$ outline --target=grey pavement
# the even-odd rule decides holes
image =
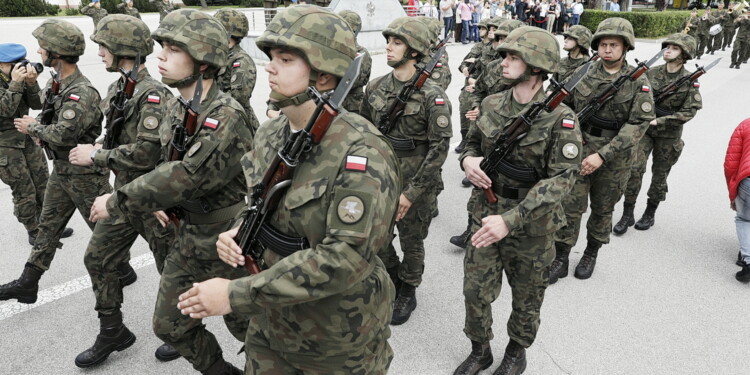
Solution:
[[[672,170],[668,198],[657,211],[655,227],[643,233],[632,229],[602,249],[594,276],[585,282],[570,276],[549,287],[542,311],[542,324],[536,341],[527,353],[529,363],[525,374],[747,374],[750,349],[750,324],[745,320],[750,309],[749,287],[734,280],[738,246],[722,170],[725,149],[733,128],[750,113],[746,87],[750,87],[750,65],[728,70],[730,50],[692,62],[706,64],[721,56],[722,62],[701,79],[704,108],[683,132],[686,146],[680,161]],[[124,320],[139,339],[128,351],[114,353],[103,365],[86,371],[76,368],[73,358],[92,344],[98,329],[93,297],[82,258],[91,232],[77,213],[70,222],[76,233],[64,243],[50,269],[41,279],[41,302],[31,306],[0,301],[0,374],[185,374],[194,372],[185,359],[160,364],[152,354],[160,343],[150,329],[158,277],[145,242],[139,238],[132,250],[133,265],[138,269],[139,281],[125,289]],[[425,245],[428,250],[424,282],[417,292],[419,306],[407,324],[393,328],[390,343],[396,353],[389,373],[412,375],[450,374],[471,350],[463,331],[462,261],[464,252],[448,243],[449,236],[462,232],[465,224],[465,206],[470,191],[460,186],[462,174],[452,150],[444,169],[445,191],[439,196],[440,216],[435,219]],[[0,185],[0,284],[18,277],[30,250],[24,229],[13,216],[9,187]],[[3,19],[0,43],[15,42],[26,45],[31,59],[39,61],[31,31],[42,21],[37,19]],[[493,305],[495,338],[492,342],[496,363],[482,374],[490,374],[498,365],[508,338],[504,327],[510,312],[510,293],[506,287]],[[106,71],[96,55],[97,47],[90,41],[79,66],[102,93],[117,76]],[[448,47],[454,77],[447,94],[453,103],[454,146],[459,141],[458,94],[463,82],[455,68],[471,46],[452,44]],[[220,318],[207,318],[206,323],[218,337],[227,359],[241,367],[245,356],[236,354],[241,346],[227,331]],[[252,103],[263,122],[265,102],[269,92],[266,74],[261,66]],[[648,59],[659,50],[659,43],[639,42],[636,50],[628,54],[628,61]],[[372,78],[389,72],[383,54],[375,54]],[[70,17],[88,35],[94,30],[89,17]],[[571,254],[571,267],[575,267],[585,245],[581,240]],[[159,18],[154,14],[144,14],[144,20],[154,29]],[[639,217],[645,207],[645,187],[635,210]],[[156,74],[156,58],[151,56],[146,65]],[[618,220],[622,205],[618,205],[614,220]]]

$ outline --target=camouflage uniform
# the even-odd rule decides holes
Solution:
[[[345,10],[338,13],[347,23],[351,28],[355,35],[355,40],[357,53],[364,55],[364,59],[360,68],[360,73],[354,84],[342,105],[348,112],[359,113],[364,96],[364,87],[369,83],[372,67],[372,60],[371,56],[366,48],[356,43],[356,37],[361,29],[361,19],[357,13],[349,10]]]
[[[466,87],[470,85],[470,81],[476,78],[476,74],[472,74],[469,76],[465,77],[464,87],[463,87],[459,96],[459,111],[460,129],[462,140],[464,140],[470,126],[470,122],[465,115],[471,108],[469,100],[471,93],[466,91]],[[464,58],[458,69],[463,74],[464,69],[468,69],[472,65],[465,60],[471,59],[477,59],[481,56],[482,50],[491,44],[491,37],[487,37],[480,43],[475,43],[468,54]],[[479,25],[480,28],[490,29],[486,22],[488,21],[482,20]],[[459,148],[459,152],[463,149]],[[494,25],[493,29],[497,27]]]
[[[735,32],[735,25],[734,21],[738,16],[740,14],[729,9],[727,16],[722,22],[723,31],[722,29],[723,37],[722,50],[724,50],[731,45]]]
[[[559,71],[553,74],[553,79],[560,83],[565,82],[576,70],[579,67],[588,61],[590,45],[592,35],[586,26],[574,25],[568,31],[563,33],[564,37],[575,39],[578,45],[574,48],[579,48],[582,55],[579,59],[574,59],[569,55],[561,59]]]
[[[128,6],[127,1],[128,0],[124,0],[123,2],[117,5],[117,7],[122,13],[136,18],[141,19],[140,13],[139,13],[138,9],[133,6]]]
[[[171,1],[157,0],[150,0],[150,1],[158,10],[160,14],[160,22],[163,21],[164,17],[171,12],[176,9],[174,5]]]
[[[81,14],[91,17],[93,21],[95,28],[101,20],[109,14],[104,8],[97,8],[93,6],[93,2],[87,5],[80,9]]]
[[[709,30],[713,23],[712,17],[709,16],[705,18],[703,16],[699,18],[697,29],[697,34],[696,38],[698,42],[697,59],[700,59],[704,53],[710,52],[711,47],[709,43],[711,38]]]
[[[732,64],[738,69],[743,62],[747,61],[750,54],[750,19],[746,18],[748,16],[744,16],[734,22],[737,28],[737,35],[733,47],[731,58]]]
[[[711,54],[716,51],[722,48],[723,42],[723,28],[726,21],[724,20],[730,19],[729,14],[730,13],[723,9],[719,10],[711,10],[712,26],[717,24],[722,25],[722,31],[715,35],[710,37],[710,41],[709,46],[711,50]]]
[[[445,50],[438,63],[435,67],[430,78],[440,86],[445,91],[449,86],[452,79],[452,74],[449,67],[449,58],[447,50]],[[432,31],[431,40],[434,46],[441,41],[440,36],[443,29],[443,24],[440,20],[431,17],[419,16],[418,18],[428,26]],[[427,63],[431,60],[432,56],[425,56],[423,63]]]

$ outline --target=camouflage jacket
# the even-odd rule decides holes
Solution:
[[[38,84],[28,85],[23,82],[12,82],[9,77],[0,72],[0,147],[25,148],[25,141],[28,136],[16,130],[13,122],[14,118],[19,118],[29,114],[29,108],[37,110],[42,108],[42,99],[40,96],[40,88]]]
[[[175,8],[174,4],[170,1],[166,3],[165,3],[161,0],[151,0],[151,2],[158,10],[160,14],[160,23],[166,15],[172,11],[176,9]]]
[[[480,55],[475,62],[475,69],[474,73],[469,77],[472,78],[478,79],[479,76],[483,74],[488,67],[490,63],[499,59],[500,59],[497,50],[493,47],[493,43],[489,43],[485,45],[484,44]]]
[[[212,85],[201,104],[201,113],[196,124],[200,124],[195,134],[188,139],[186,146],[187,151],[183,160],[167,161],[174,127],[183,122],[185,108],[173,97],[167,104],[168,111],[163,117],[168,124],[159,127],[162,150],[162,162],[154,169],[115,191],[114,195],[107,201],[107,209],[114,220],[123,215],[134,216],[175,207],[189,200],[198,201],[209,211],[213,212],[244,202],[246,191],[240,160],[243,154],[250,150],[253,137],[243,109],[238,103],[227,94],[220,91],[216,85]],[[185,256],[198,256],[209,259],[216,259],[215,249],[208,254],[194,254],[193,251],[204,251],[204,247],[188,247],[181,249]],[[217,233],[202,233],[203,236],[215,236]]]
[[[738,20],[737,19],[735,25],[738,30],[737,33],[736,40],[750,41],[750,19],[746,18],[742,18]]]
[[[399,157],[401,172],[405,179],[402,183],[403,194],[413,202],[424,193],[442,188],[440,170],[447,156],[449,140],[452,135],[451,118],[451,105],[444,91],[435,83],[427,80],[421,90],[412,94],[408,100],[403,114],[394,127],[390,130],[389,135],[399,138],[412,138],[418,146],[416,155],[405,155]],[[376,125],[382,121],[392,101],[398,96],[404,83],[399,81],[391,73],[372,80],[368,85],[360,114]]]
[[[560,83],[564,83],[577,69],[579,67],[584,64],[588,61],[589,57],[583,54],[580,59],[573,59],[567,56],[561,59],[558,72],[553,74],[553,79]]]
[[[682,29],[683,31],[686,27],[690,27],[687,34],[696,38],[696,42],[699,38],[699,34],[701,23],[700,17],[689,17],[685,22],[683,25]]]
[[[502,73],[503,75],[502,58],[491,62],[476,79],[474,86],[474,91],[470,93],[470,108],[477,108],[487,96],[501,92],[510,88],[502,83]]]
[[[532,169],[538,180],[530,189],[523,199],[513,200],[497,196],[498,200],[497,206],[490,207],[502,216],[513,236],[522,235],[535,237],[551,234],[564,225],[565,219],[561,201],[572,189],[581,161],[582,137],[575,114],[567,105],[562,104],[550,113],[543,111],[533,122],[529,131],[509,152],[504,160],[516,167]],[[526,110],[531,104],[544,99],[544,93],[541,89],[521,111],[513,111],[521,105],[514,102],[512,89],[488,96],[481,104],[479,118],[469,129],[466,146],[459,158],[462,166],[466,156],[481,157],[489,155],[497,139],[519,114]],[[519,181],[499,173],[491,173],[493,187],[505,186],[518,188],[528,186],[528,182]],[[484,198],[478,200],[480,205],[490,205]],[[475,189],[474,194],[481,194],[481,190]]]
[[[647,134],[656,137],[678,138],[682,135],[683,124],[691,120],[702,107],[702,100],[699,90],[700,84],[697,82],[684,84],[673,94],[666,98],[664,101],[655,103],[656,112],[664,110],[672,113],[662,116],[657,115],[657,125],[648,127]],[[658,93],[668,85],[682,77],[691,74],[684,67],[679,71],[675,73],[669,73],[666,68],[666,64],[649,69],[646,73],[650,83],[654,88],[654,93]]]
[[[360,73],[358,77],[344,101],[342,105],[348,112],[359,113],[364,96],[364,88],[367,84],[369,82],[372,68],[372,58],[367,49],[359,45],[358,44],[357,49],[358,54],[365,54],[360,69]]]
[[[94,23],[94,27],[96,27],[99,21],[108,15],[106,9],[101,8],[97,8],[89,4],[80,9],[81,14],[92,17]]]
[[[365,345],[385,331],[390,335],[388,324],[391,313],[390,298],[394,293],[377,253],[391,242],[391,227],[400,193],[398,163],[389,144],[371,123],[354,113],[344,113],[336,118],[319,144],[303,155],[294,173],[291,184],[267,222],[277,230],[288,235],[307,238],[311,246],[283,258],[272,250],[263,252],[269,268],[256,275],[230,281],[229,296],[233,312],[248,315],[260,325],[250,324],[247,334],[266,339],[272,349],[282,352],[331,357],[361,351]],[[272,161],[289,136],[290,130],[286,116],[280,116],[261,125],[252,151],[244,156],[242,162],[249,189],[260,182]]]
[[[591,124],[581,123],[585,141],[592,144],[608,166],[613,169],[629,168],[635,152],[635,147],[649,126],[649,122],[655,118],[653,98],[650,84],[645,74],[634,81],[628,80],[614,96],[603,105],[594,115],[604,120],[617,121],[619,128],[617,135],[611,138],[595,136],[588,133],[587,127]],[[621,75],[626,74],[635,68],[624,63],[619,73],[613,74],[606,73],[601,59],[592,64],[591,68],[587,74],[575,88],[565,102],[578,113],[588,102],[605,90],[611,82],[615,80]]]
[[[124,119],[119,137],[116,141],[118,146],[109,150],[102,149],[97,152],[94,159],[94,163],[99,166],[109,168],[118,172],[115,179],[115,189],[122,187],[136,178],[152,170],[160,159],[161,151],[159,126],[170,126],[164,120],[164,116],[168,110],[167,104],[173,96],[170,90],[164,85],[150,76],[148,70],[144,68],[138,73],[137,82],[134,92],[133,97],[125,102]],[[106,114],[112,101],[117,93],[124,85],[120,78],[109,86],[107,95],[101,103],[102,112]]]
[[[245,110],[249,117],[255,117],[253,110],[250,103],[250,99],[256,83],[257,73],[256,67],[252,58],[241,48],[238,43],[229,51],[228,58],[228,65],[221,70],[215,82],[216,82],[221,90],[231,95]],[[253,124],[254,128],[253,130],[257,129],[258,124],[256,120]]]
[[[124,14],[128,15],[141,19],[141,17],[137,8],[133,7],[128,7],[126,3],[121,3],[117,5],[117,8]]]
[[[54,100],[54,115],[50,125],[41,125],[41,114],[37,117],[37,121],[29,125],[29,135],[48,143],[49,147],[52,151],[66,153],[79,144],[93,144],[102,131],[102,113],[99,107],[100,101],[100,96],[98,92],[77,67],[73,74],[61,80],[60,93]],[[53,164],[57,174],[88,174],[105,172],[98,166],[76,166],[69,163],[67,157],[62,158],[54,160]],[[52,80],[50,79],[42,95],[43,98],[47,90],[51,90]]]
[[[481,43],[477,43],[473,45],[470,51],[464,58],[458,68],[463,75],[463,69],[469,67],[470,63],[465,61],[472,58],[476,59],[481,56],[482,51],[485,46],[492,43],[483,41]]]
[[[452,74],[450,71],[447,52],[447,50],[440,58],[438,63],[432,73],[431,78],[436,83],[445,91],[448,87],[452,79]],[[429,61],[429,56],[425,62]]]

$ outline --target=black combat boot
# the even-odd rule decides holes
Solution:
[[[65,228],[61,234],[61,238],[67,238],[71,237],[74,232],[75,231],[71,228]]]
[[[122,314],[119,312],[111,316],[100,316],[100,331],[92,347],[79,354],[75,359],[75,364],[80,368],[87,368],[98,364],[106,360],[111,353],[124,350],[131,346],[136,340],[135,336],[123,323]]]
[[[627,232],[629,226],[633,226],[635,222],[634,217],[634,203],[624,202],[623,214],[621,218],[618,222],[613,228],[613,232],[618,235],[621,235]]]
[[[463,187],[471,187],[472,185],[472,184],[468,178],[464,177],[461,182]]]
[[[452,236],[449,241],[454,245],[461,248],[465,249],[471,236],[471,217],[469,217],[467,227],[465,231],[461,234],[456,236]]]
[[[734,68],[734,63],[730,63],[730,68],[729,66],[730,69]]]
[[[658,206],[659,202],[654,202],[650,200],[647,203],[647,207],[642,217],[636,222],[634,227],[638,230],[647,230],[654,225],[655,221],[655,212]]]
[[[745,263],[744,263],[741,270],[735,274],[736,281],[737,280],[741,282],[746,283],[750,282],[750,265]]]
[[[400,290],[403,282],[401,280],[398,275],[400,266],[400,262],[398,265],[386,269],[389,276],[395,287],[395,292],[397,298]]]
[[[511,339],[505,351],[503,359],[500,365],[493,373],[493,375],[519,375],[524,372],[527,364],[524,347],[512,340]]]
[[[468,132],[469,131],[462,130],[461,133],[461,141],[457,147],[453,150],[457,153],[462,153],[465,148],[466,144],[466,136]]]
[[[35,303],[37,299],[38,287],[38,282],[44,272],[32,264],[27,263],[24,268],[22,274],[19,278],[8,283],[0,286],[0,301],[15,299],[20,303],[31,304]]]
[[[491,366],[493,362],[493,357],[491,351],[490,342],[485,342],[481,343],[473,340],[471,342],[472,349],[470,354],[458,367],[454,372],[453,375],[476,375],[481,371]]]
[[[735,69],[740,69],[740,64],[738,63],[735,64]]]
[[[155,353],[155,357],[162,362],[166,362],[174,360],[182,356],[170,345],[165,343],[156,349]]]
[[[406,322],[410,317],[410,316],[417,306],[417,301],[415,293],[416,287],[404,282],[401,286],[400,291],[396,300],[394,303],[394,309],[391,324],[394,325],[400,325]]]
[[[226,362],[223,358],[221,358],[215,362],[206,370],[201,373],[207,375],[244,375],[244,372],[230,363]]]
[[[590,278],[594,270],[599,249],[602,247],[602,243],[593,239],[589,239],[584,253],[577,266],[574,275],[576,278],[584,280]]]
[[[137,278],[137,275],[135,271],[132,267],[128,262],[124,262],[117,267],[118,272],[120,276],[119,277],[120,283],[122,287],[130,285],[136,282]]]
[[[569,255],[571,250],[571,246],[561,242],[555,242],[556,256],[552,263],[550,267],[549,285],[556,283],[559,279],[567,277],[569,268]]]

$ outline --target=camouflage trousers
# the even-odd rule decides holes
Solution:
[[[424,267],[425,250],[424,245],[424,240],[427,236],[434,211],[437,205],[436,192],[425,192],[420,198],[415,201],[402,219],[395,224],[398,229],[398,236],[403,254],[403,258],[401,261],[392,242],[387,249],[378,253],[378,255],[388,269],[399,267],[398,275],[401,280],[416,287],[421,284]]]
[[[152,213],[143,215],[128,217],[124,223],[114,224],[103,222],[97,222],[95,226],[84,257],[84,262],[90,276],[96,301],[95,309],[101,315],[113,315],[119,311],[123,300],[122,287],[119,280],[120,274],[117,269],[120,264],[130,261],[130,249],[137,238],[140,234],[148,243],[154,257],[157,270],[161,275],[165,259],[173,246],[175,237],[173,226],[164,229]]]
[[[459,112],[460,128],[461,134],[463,139],[467,134],[471,124],[470,120],[466,118],[466,113],[470,110],[471,103],[470,93],[463,89],[459,95]]]
[[[712,51],[715,51],[720,50],[723,44],[723,32],[721,32],[716,35],[711,37],[711,43],[710,47]]]
[[[735,40],[731,55],[731,62],[734,64],[740,64],[748,59],[748,56],[750,56],[750,41],[745,39],[739,39]]]
[[[621,197],[629,177],[630,168],[618,169],[609,169],[606,162],[592,174],[585,176],[577,175],[572,191],[563,201],[563,205],[566,218],[566,225],[555,233],[555,241],[564,243],[572,247],[576,245],[579,235],[582,215],[586,210],[589,203],[589,195],[591,200],[590,207],[591,211],[587,223],[587,238],[593,239],[604,244],[609,243],[612,224],[612,215],[615,205]],[[588,150],[585,145],[583,155],[591,155],[596,150]]]
[[[512,292],[512,311],[507,324],[507,331],[510,338],[525,347],[531,346],[534,341],[540,325],[540,313],[545,291],[549,282],[549,268],[554,258],[553,233],[545,236],[533,237],[522,234],[511,234],[502,240],[487,247],[477,248],[468,243],[464,259],[464,269],[463,290],[466,313],[464,331],[468,339],[480,342],[491,341],[494,336],[492,330],[493,318],[491,304],[500,296],[504,271]],[[472,234],[481,228],[481,219],[489,215],[496,215],[511,209],[518,202],[501,198],[492,206],[479,196],[472,220]]]
[[[233,268],[219,259],[216,250],[216,242],[219,234],[230,229],[234,221],[230,220],[221,223],[204,225],[191,225],[183,221],[178,230],[175,249],[167,255],[162,272],[153,319],[153,330],[160,339],[173,347],[192,364],[197,371],[205,371],[215,362],[223,357],[222,351],[214,335],[207,330],[201,319],[194,319],[181,314],[177,307],[179,295],[191,288],[193,284],[213,278],[235,279],[249,275],[242,267]],[[232,313],[224,316],[225,325],[237,340],[244,342],[247,329],[248,318]]]
[[[723,39],[722,48],[726,48],[727,47],[731,44],[733,39],[734,39],[735,29],[734,27],[730,28],[724,28],[722,32],[723,34]]]
[[[649,156],[653,151],[652,176],[651,183],[647,194],[650,201],[659,202],[664,201],[668,190],[667,179],[669,173],[672,167],[677,161],[684,147],[684,142],[679,138],[667,138],[655,137],[645,134],[641,139],[637,147],[636,158],[631,169],[625,192],[625,202],[630,203],[635,203],[642,185],[643,176],[646,170]]]
[[[28,232],[37,230],[42,208],[46,186],[49,175],[48,165],[40,147],[36,146],[30,137],[26,137],[25,148],[0,147],[0,179],[10,187],[13,199],[14,209],[14,214]]]
[[[95,224],[89,221],[90,210],[96,197],[113,192],[107,175],[95,174],[69,175],[60,175],[53,169],[47,184],[39,225],[39,232],[36,239],[36,244],[33,248],[27,262],[47,271],[58,249],[63,246],[59,241],[62,232],[75,211],[77,209],[89,227],[93,230]]]
[[[697,50],[696,57],[699,58],[706,52],[711,49],[711,45],[709,44],[711,36],[707,33],[704,35],[699,35],[697,38],[698,49]]]

